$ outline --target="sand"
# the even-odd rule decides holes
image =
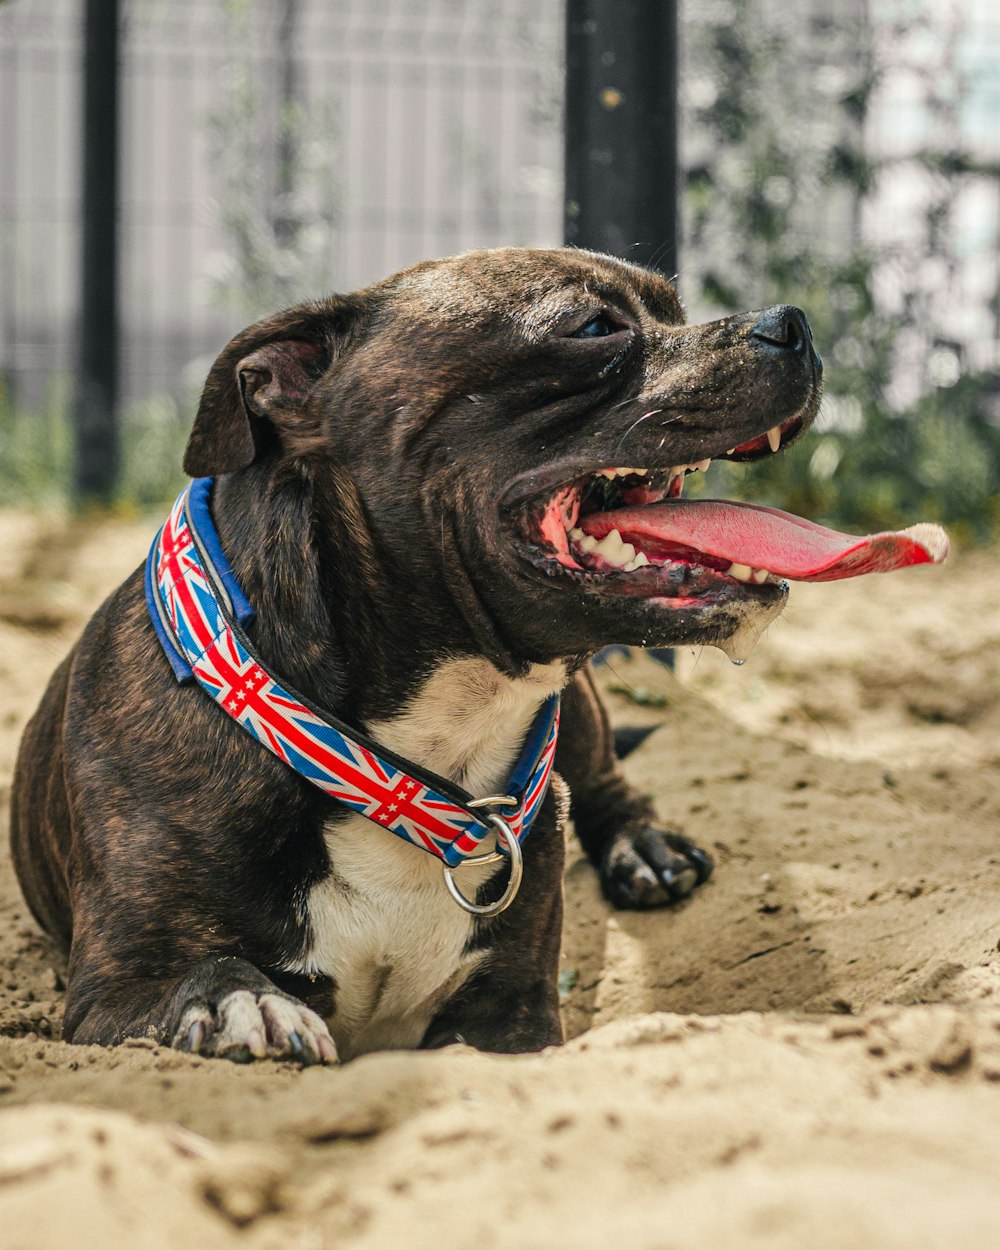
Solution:
[[[616,658],[601,674],[618,721],[661,726],[627,762],[633,779],[656,795],[662,815],[717,854],[715,880],[680,909],[652,914],[612,913],[600,898],[593,873],[575,851],[569,864],[562,979],[568,1045],[534,1057],[486,1057],[460,1047],[434,1054],[382,1053],[326,1071],[273,1063],[246,1067],[177,1054],[142,1040],[111,1051],[59,1042],[62,972],[21,904],[5,850],[0,865],[0,1244],[6,1250],[186,1246],[462,1250],[475,1247],[781,1248],[972,1248],[1000,1246],[1000,612],[1000,560],[973,552],[938,568],[794,590],[791,605],[741,670],[713,651],[680,657],[679,681],[644,657]],[[142,558],[152,523],[79,523],[0,513],[0,822],[6,847],[6,801],[17,739],[52,669],[105,592]]]

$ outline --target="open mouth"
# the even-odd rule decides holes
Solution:
[[[528,500],[518,512],[518,531],[522,553],[540,572],[573,580],[592,592],[655,600],[659,606],[685,608],[738,598],[782,598],[786,581],[826,581],[944,560],[948,549],[947,535],[936,525],[918,524],[905,530],[860,537],[839,533],[788,513],[751,504],[713,500],[689,501],[681,498],[686,475],[709,468],[711,458],[664,468],[609,467],[586,473]],[[719,454],[716,458],[740,461],[756,460],[775,453],[797,436],[803,425],[803,412],[764,433]]]

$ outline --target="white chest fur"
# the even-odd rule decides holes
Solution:
[[[446,894],[440,861],[358,815],[328,826],[326,838],[332,868],[330,874],[311,891],[306,907],[313,941],[289,971],[331,975],[337,983],[334,1015],[329,1024],[342,1059],[371,1049],[418,1046],[435,1012],[484,960],[482,952],[466,953],[475,921]],[[481,795],[501,792],[539,705],[565,683],[564,665],[535,666],[526,677],[511,681],[482,659],[449,660],[434,671],[408,706],[396,718],[369,726],[371,735],[387,748]],[[463,868],[458,875],[461,888],[470,897],[495,868]]]

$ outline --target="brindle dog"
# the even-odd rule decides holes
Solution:
[[[711,860],[679,836],[660,829],[650,805],[624,782],[586,660],[602,644],[721,644],[754,635],[783,608],[787,588],[773,577],[760,584],[681,557],[641,565],[631,548],[589,542],[575,522],[591,510],[676,497],[684,474],[712,457],[753,460],[796,437],[817,411],[821,370],[803,314],[786,306],[688,328],[672,284],[650,271],[580,251],[504,249],[420,264],[358,293],[299,306],[249,327],[224,350],[209,374],[184,461],[189,474],[216,476],[212,507],[222,545],[257,615],[250,634],[261,657],[306,697],[398,753],[482,795],[500,791],[538,706],[564,686],[564,726],[556,767],[571,786],[577,831],[614,905],[641,908],[671,902],[708,876]],[[524,882],[513,905],[493,920],[471,918],[447,896],[437,860],[334,802],[267,752],[196,687],[177,685],[146,611],[140,570],[105,602],[54,677],[23,739],[12,800],[14,860],[33,915],[70,952],[64,1037],[109,1045],[138,1034],[202,1053],[330,1060],[385,1046],[440,1046],[458,1039],[491,1051],[529,1051],[561,1040],[556,987],[564,849],[556,798],[551,791],[524,848]],[[503,868],[462,869],[465,893],[497,894]]]

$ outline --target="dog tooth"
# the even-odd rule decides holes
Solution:
[[[711,458],[706,458],[698,462],[694,463],[691,467],[704,472],[707,471],[711,463]]]
[[[593,476],[602,477],[610,480],[614,479],[618,471],[614,469],[603,469],[596,472]]]
[[[635,557],[635,549],[633,545],[623,541],[617,529],[612,529],[600,543],[596,544],[593,551],[615,567],[620,567]]]
[[[575,527],[569,531],[569,537],[575,541],[579,541],[585,536],[585,532],[580,527]]]
[[[579,545],[584,552],[589,553],[593,551],[598,545],[598,540],[592,536],[584,533],[579,540]]]
[[[764,569],[752,569],[752,575],[753,581],[758,584],[763,584],[770,575],[768,570]]]
[[[726,571],[725,569],[726,574],[742,582],[749,582],[751,579],[751,567],[733,562]]]
[[[727,450],[726,455],[732,455],[736,451],[736,447],[734,447]]]
[[[631,570],[633,571],[641,567],[647,566],[650,562],[648,557],[643,551],[639,551],[631,563]]]
[[[773,453],[779,451],[781,440],[781,432],[780,425],[776,427],[771,427],[767,432],[767,436],[770,448]]]
[[[593,546],[587,549],[592,553],[598,555],[612,563],[616,563],[621,543],[620,536],[617,535],[617,531],[612,531],[612,534],[616,535],[617,541],[613,540],[610,534],[600,541],[595,541]]]

